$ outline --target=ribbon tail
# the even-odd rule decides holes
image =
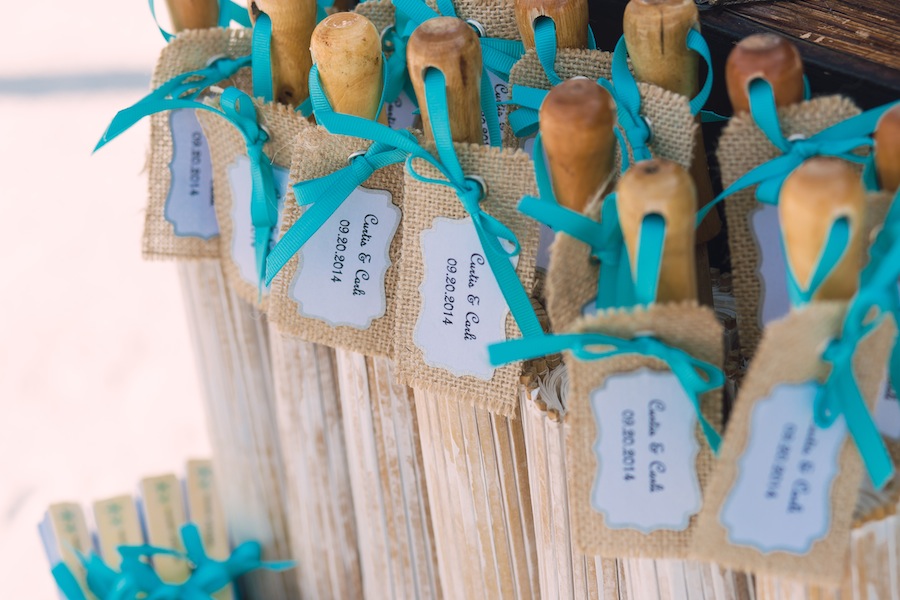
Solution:
[[[59,563],[50,571],[59,588],[68,600],[87,600],[84,592],[73,573],[68,566],[63,563]]]

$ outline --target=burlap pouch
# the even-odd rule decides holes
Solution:
[[[599,267],[588,246],[579,240],[565,233],[558,233],[551,247],[550,267],[547,273],[546,287],[547,311],[553,331],[565,331],[571,323],[581,316],[587,304],[597,296]],[[638,84],[642,99],[642,112],[652,124],[653,136],[649,147],[654,157],[667,159],[675,162],[687,169],[691,167],[695,131],[698,126],[690,112],[689,101],[686,97],[666,91],[658,87],[645,84]],[[596,221],[600,220],[602,198],[595,198],[586,206],[585,215]]]
[[[371,21],[379,32],[383,32],[387,27],[395,25],[395,8],[390,0],[370,0],[359,4],[354,9],[355,12],[365,17]]]
[[[589,399],[593,391],[603,387],[611,376],[645,368],[654,371],[668,371],[666,364],[660,360],[635,354],[625,354],[595,361],[580,361],[568,353],[566,359],[570,383],[566,424],[571,428],[565,440],[574,544],[578,551],[591,556],[616,557],[683,558],[687,556],[697,516],[690,517],[688,527],[682,530],[667,529],[645,533],[635,529],[612,528],[606,524],[604,515],[593,508],[590,499],[599,465],[593,446],[598,442],[598,431]],[[651,332],[655,338],[696,358],[715,365],[722,364],[721,328],[711,309],[691,303],[657,305],[629,310],[612,310],[575,322],[571,328],[577,333],[601,333],[628,339]],[[705,496],[706,484],[713,467],[714,457],[698,424],[696,434],[699,448],[695,464],[701,495]],[[721,388],[701,396],[701,408],[705,417],[714,428],[719,429],[722,421]]]
[[[401,243],[401,224],[396,229],[389,247],[389,262],[384,278],[385,310],[383,316],[373,319],[367,328],[347,326],[334,326],[323,320],[303,316],[291,290],[298,271],[302,268],[301,257],[306,260],[303,250],[292,258],[273,282],[268,317],[282,332],[312,342],[348,350],[369,356],[390,356],[393,352],[393,332],[396,308],[395,298]],[[329,134],[323,127],[309,128],[302,130],[295,142],[290,178],[291,182],[305,181],[326,176],[346,166],[352,153],[368,149],[371,141]],[[402,208],[403,190],[403,164],[396,164],[377,171],[363,184],[366,189],[389,191],[393,205]],[[300,219],[306,208],[297,204],[293,190],[289,189],[286,196],[281,228],[282,235]],[[310,260],[323,260],[331,265],[332,256],[310,257]],[[356,258],[347,253],[348,267]]]
[[[840,584],[849,547],[851,526],[863,472],[860,456],[852,440],[845,436],[836,459],[838,470],[830,485],[830,526],[824,537],[813,540],[805,554],[776,550],[766,553],[748,545],[737,545],[729,542],[729,534],[721,520],[723,511],[739,475],[739,462],[749,445],[751,420],[757,403],[769,397],[777,386],[824,379],[829,369],[819,356],[828,341],[840,332],[847,303],[835,302],[819,302],[793,312],[768,326],[746,376],[732,413],[713,476],[707,491],[705,505],[694,541],[693,554],[699,558],[751,573],[761,573],[806,581],[823,586],[836,586]],[[853,359],[854,374],[860,390],[870,408],[883,376],[887,357],[896,329],[892,319],[887,319],[861,342]],[[769,492],[762,488],[761,497]]]
[[[216,213],[220,228],[219,242],[221,259],[227,282],[246,302],[260,305],[261,310],[267,310],[268,292],[260,296],[258,283],[250,269],[245,267],[243,275],[234,253],[235,231],[233,210],[234,200],[230,171],[242,157],[247,158],[246,142],[235,126],[223,117],[207,111],[198,111],[198,117],[209,142],[214,175],[213,179]],[[255,100],[259,124],[269,133],[269,140],[263,150],[274,166],[286,170],[290,169],[293,144],[300,131],[311,126],[305,118],[289,106],[276,103],[265,103]],[[206,102],[218,108],[218,98],[210,98]],[[246,226],[251,229],[248,209]]]
[[[732,195],[725,200],[725,209],[728,227],[734,290],[738,308],[738,329],[743,352],[748,359],[754,354],[762,332],[762,302],[763,286],[760,274],[762,259],[758,241],[752,230],[752,215],[763,207],[755,200],[755,186]],[[754,168],[779,156],[780,152],[757,126],[749,114],[740,114],[733,117],[725,128],[720,139],[717,154],[723,185],[727,187]],[[829,96],[815,99],[780,109],[778,113],[782,131],[787,138],[798,134],[808,137],[832,125],[859,114],[859,110],[850,100],[837,96]]]
[[[151,139],[149,157],[149,189],[142,248],[144,258],[149,260],[164,259],[194,259],[215,258],[219,257],[219,241],[210,229],[204,237],[177,232],[174,224],[167,216],[167,204],[174,185],[191,185],[189,180],[173,182],[174,141],[172,131],[172,122],[176,112],[165,112],[151,115]],[[178,75],[204,68],[211,59],[222,56],[236,58],[249,55],[251,51],[252,30],[215,28],[215,29],[187,31],[179,35],[164,48],[157,63],[151,84],[154,89]],[[231,85],[246,91],[251,90],[250,69],[243,69],[229,80],[221,83],[223,87]],[[197,193],[198,202],[207,203],[211,200],[211,190],[199,189]],[[206,140],[198,138],[199,152],[206,153]]]
[[[515,363],[494,369],[491,379],[485,380],[468,375],[457,377],[446,369],[426,364],[423,351],[414,342],[416,326],[423,308],[423,298],[419,290],[425,277],[422,242],[424,231],[433,229],[436,218],[461,219],[469,217],[454,190],[448,187],[419,181],[407,173],[404,181],[405,195],[400,283],[398,287],[396,325],[397,360],[400,376],[409,386],[443,396],[457,398],[499,415],[515,419],[522,363]],[[535,259],[538,242],[538,224],[519,213],[516,207],[523,196],[537,194],[531,160],[521,151],[492,148],[474,144],[454,144],[461,164],[467,176],[480,176],[486,184],[487,195],[480,205],[481,209],[503,223],[516,235],[521,247],[516,270],[526,292],[531,293],[534,285]],[[436,169],[422,160],[413,160],[413,167],[421,176],[432,179],[441,177]],[[506,320],[506,336],[511,339],[521,335],[511,313]],[[460,265],[461,277],[466,278],[467,265]]]

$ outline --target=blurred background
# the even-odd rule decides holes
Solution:
[[[141,123],[92,157],[91,151],[114,114],[148,92],[151,72],[164,43],[143,0],[98,0],[84,2],[47,0],[18,3],[9,13],[14,24],[0,36],[0,306],[0,582],[3,598],[43,600],[57,597],[36,528],[48,504],[59,501],[89,501],[134,491],[140,477],[182,470],[187,457],[209,457],[210,450],[174,263],[143,263],[140,253],[147,183],[144,165],[149,138],[148,122]]]

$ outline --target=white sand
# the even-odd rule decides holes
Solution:
[[[48,503],[64,500],[87,501],[134,490],[139,477],[181,469],[186,457],[208,456],[209,447],[174,265],[141,262],[140,246],[147,177],[142,173],[149,134],[144,122],[92,157],[91,150],[115,112],[145,94],[145,88],[96,89],[120,81],[134,81],[150,73],[163,43],[142,0],[95,0],[91,2],[45,1],[18,4],[8,15],[15,23],[0,36],[0,297],[0,588],[2,598],[54,599],[55,592],[35,527]],[[22,95],[19,90],[31,89],[56,75],[66,74],[68,84],[48,93]],[[91,74],[89,90],[72,92]],[[109,82],[108,73],[125,73]]]

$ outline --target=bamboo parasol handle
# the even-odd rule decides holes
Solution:
[[[333,108],[337,112],[375,120],[382,93],[382,57],[380,35],[373,23],[363,16],[355,13],[344,12],[334,14],[324,19],[313,31],[310,50],[313,61],[317,66],[323,89]]]
[[[730,53],[726,65],[726,79],[727,91],[735,114],[749,112],[749,82],[762,76],[773,88],[776,106],[782,107],[801,102],[804,94],[803,65],[800,55],[795,46],[785,38],[774,34],[755,34],[743,39]]]
[[[515,0],[515,10],[518,27],[523,43],[527,50],[535,48],[534,29],[534,20],[542,16],[552,18],[556,27],[557,46],[561,48],[586,48],[588,44],[589,13],[587,0]]]
[[[281,103],[293,106],[299,105],[309,96],[308,79],[312,62],[309,49],[312,32],[315,27],[317,6],[315,0],[248,0],[248,10],[254,23],[260,11],[265,12],[272,20],[272,39],[271,52],[274,92],[274,99]]]
[[[430,118],[425,100],[424,79],[426,69],[438,68],[445,76],[449,117],[453,140],[458,142],[481,143],[483,139],[480,100],[480,81],[482,70],[482,58],[479,40],[474,30],[462,20],[451,17],[437,17],[424,22],[411,35],[407,48],[407,61],[410,77],[419,103],[426,139],[433,140]]]
[[[540,131],[546,153],[554,191],[558,202],[571,210],[582,212],[589,201],[598,194],[614,168],[616,139],[613,130],[616,120],[616,110],[614,101],[609,93],[595,82],[587,79],[571,79],[551,89],[540,109]]]
[[[851,233],[849,247],[836,267],[823,282],[814,296],[814,300],[849,300],[857,290],[863,247],[861,234],[865,208],[865,192],[859,174],[844,160],[828,157],[816,157],[806,161],[787,178],[782,186],[778,207],[787,260],[790,268],[801,287],[806,288],[813,276],[833,223],[840,218],[848,219]]]
[[[217,27],[219,15],[219,7],[218,0],[166,0],[171,20],[176,33],[186,30],[204,29]]]
[[[617,205],[623,235],[632,267],[632,272],[636,272],[637,252],[641,224],[648,215],[660,215],[665,221],[665,233],[656,302],[677,302],[697,299],[697,280],[694,235],[696,189],[689,173],[676,163],[661,158],[638,162],[621,177],[617,189]]]
[[[900,186],[900,106],[896,106],[883,114],[878,123],[874,134],[876,167],[881,188],[891,193],[896,192]]]

